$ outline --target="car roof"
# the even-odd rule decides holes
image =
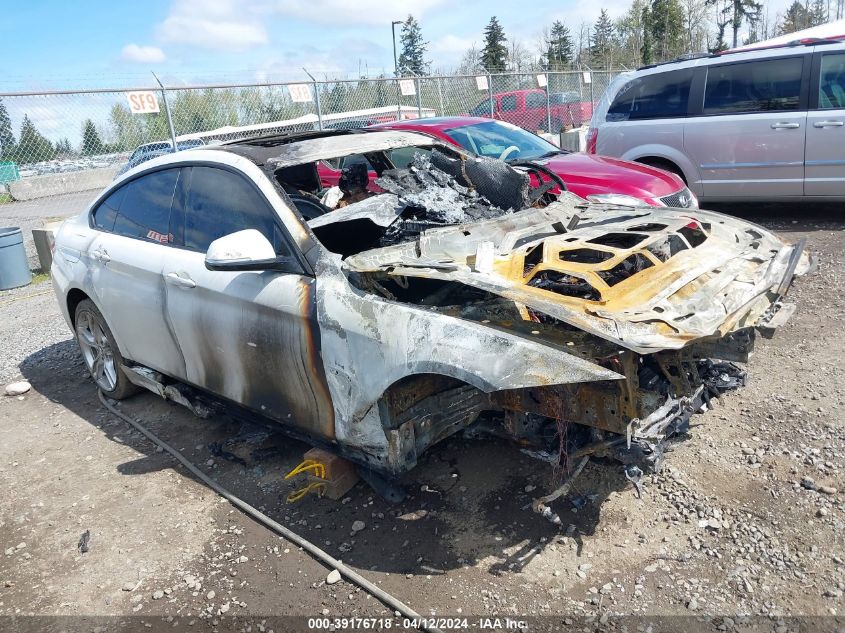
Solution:
[[[241,156],[260,166],[267,166],[273,169],[358,153],[365,153],[412,146],[431,146],[440,142],[425,134],[397,130],[371,131],[356,130],[330,130],[270,135],[228,142],[216,145],[176,152],[166,152],[166,158],[157,157],[148,164],[170,164],[190,162],[198,156],[197,152],[222,152]]]
[[[797,39],[789,42],[767,45],[763,41],[757,47],[741,47],[715,53],[697,53],[687,54],[674,59],[639,67],[636,71],[644,71],[676,64],[680,67],[695,66],[704,64],[717,63],[724,61],[741,61],[745,59],[757,59],[772,56],[778,57],[793,54],[798,51],[819,45],[834,45],[843,43],[843,36],[828,38],[811,38]]]

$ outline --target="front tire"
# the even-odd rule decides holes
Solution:
[[[77,305],[75,313],[75,334],[87,368],[99,389],[108,397],[117,400],[123,399],[137,392],[138,388],[128,380],[121,368],[124,362],[110,330],[103,316],[91,300],[85,299]]]

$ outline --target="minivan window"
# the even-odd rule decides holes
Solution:
[[[835,54],[826,54],[822,57],[821,64],[819,95],[819,108],[826,109],[845,109],[845,53],[837,53]]]
[[[205,252],[213,240],[246,229],[255,229],[262,233],[274,247],[278,255],[292,254],[274,220],[275,213],[268,203],[252,184],[243,177],[227,170],[210,167],[194,166],[192,171],[185,209],[184,246],[189,249]]]
[[[707,114],[720,114],[771,111],[783,111],[798,110],[800,103],[800,96],[803,61],[802,57],[791,57],[756,61],[708,67],[703,112]]]
[[[612,122],[619,121],[682,117],[687,114],[689,94],[694,70],[690,68],[641,76],[624,85],[616,96],[608,111],[607,120]]]
[[[180,171],[179,169],[165,169],[141,176],[124,186],[126,190],[119,207],[113,228],[114,233],[128,237],[163,243],[170,243],[169,227],[170,211],[174,193]]]

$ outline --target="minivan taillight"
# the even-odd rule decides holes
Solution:
[[[586,139],[586,153],[591,154],[597,154],[597,145],[598,129],[595,127],[590,127],[587,134]]]

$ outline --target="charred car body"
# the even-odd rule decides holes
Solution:
[[[663,440],[680,430],[711,396],[742,384],[745,375],[734,363],[747,361],[757,330],[769,335],[794,309],[782,300],[794,277],[811,269],[809,255],[762,228],[735,218],[698,210],[595,205],[567,193],[550,195],[554,174],[541,174],[541,188],[530,188],[530,165],[516,169],[502,162],[468,156],[429,137],[413,133],[377,131],[262,138],[157,158],[126,174],[59,232],[52,273],[59,303],[100,389],[118,399],[140,385],[199,410],[202,404],[231,403],[282,425],[291,433],[334,451],[377,473],[396,476],[410,469],[427,448],[458,431],[497,433],[548,456],[598,454],[651,466],[660,462]],[[379,173],[380,192],[331,212],[319,201],[318,161],[363,154]],[[415,154],[407,168],[395,168],[394,152]]]

